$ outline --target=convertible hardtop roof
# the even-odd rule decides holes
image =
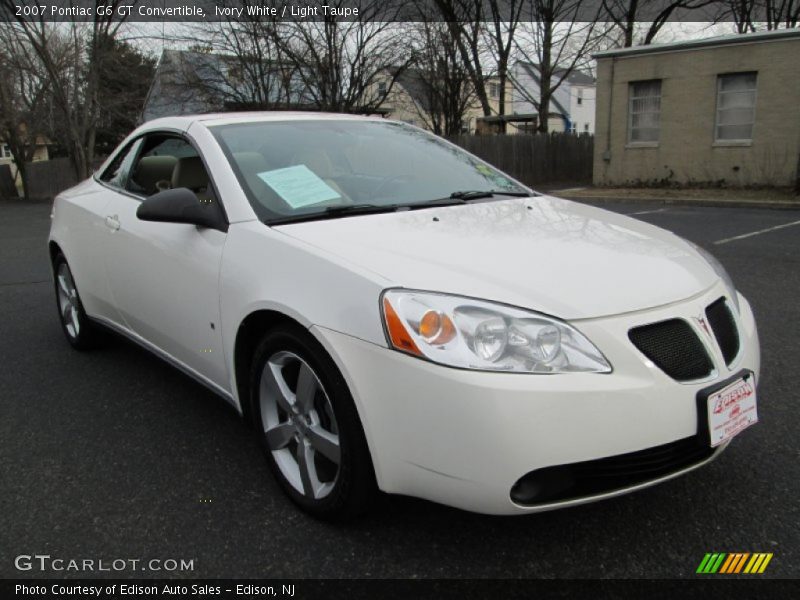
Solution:
[[[383,117],[337,113],[315,112],[273,111],[254,111],[250,112],[215,113],[166,117],[152,120],[146,123],[147,128],[159,128],[166,127],[186,130],[194,123],[201,123],[205,126],[214,126],[241,123],[280,121],[325,120],[385,120]]]

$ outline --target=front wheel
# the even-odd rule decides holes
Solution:
[[[377,489],[372,464],[361,424],[346,383],[330,357],[311,335],[299,327],[281,327],[268,332],[257,349],[252,367],[251,390],[256,421],[269,465],[282,488],[295,503],[316,517],[332,520],[348,519],[364,512],[369,506]]]
[[[53,264],[57,305],[60,323],[69,343],[78,350],[87,350],[96,347],[101,342],[101,333],[96,324],[91,321],[85,312],[71,271],[65,257],[59,253],[55,258]]]

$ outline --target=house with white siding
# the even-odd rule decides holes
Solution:
[[[588,73],[575,69],[568,73],[563,69],[556,69],[552,81],[557,82],[563,78],[562,82],[551,97],[549,111],[549,130],[593,134],[595,130],[595,106],[596,90],[595,79]],[[516,127],[522,129],[535,129],[538,118],[537,106],[541,97],[541,79],[538,65],[526,62],[518,62],[511,69],[512,91],[511,113],[516,116],[517,120],[509,120]]]

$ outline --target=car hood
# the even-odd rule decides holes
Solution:
[[[275,227],[279,231],[341,259],[383,276],[393,286],[463,295],[525,307],[567,319],[591,318],[641,310],[682,300],[702,292],[716,282],[717,275],[689,244],[668,231],[622,215],[548,196],[534,197],[297,223]]]

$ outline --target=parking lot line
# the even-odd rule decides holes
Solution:
[[[661,209],[656,209],[640,211],[631,213],[627,213],[630,215],[628,216],[637,215],[642,215],[647,214],[658,213],[663,212],[669,210],[666,208],[659,208]]]
[[[729,242],[743,239],[781,229],[793,226],[800,224],[800,220],[799,220],[767,228],[719,240],[712,242],[716,245],[719,245],[729,243]]]
[[[0,287],[16,286],[25,285],[31,285],[45,283],[49,282],[49,280],[31,280],[29,281],[20,281],[4,282],[0,282]]]

